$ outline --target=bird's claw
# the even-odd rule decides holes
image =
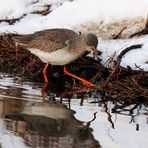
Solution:
[[[81,82],[84,83],[82,84],[88,87],[91,87],[96,86],[90,82],[89,82],[85,80]]]

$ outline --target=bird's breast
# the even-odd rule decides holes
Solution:
[[[68,50],[64,49],[59,49],[55,51],[51,52],[46,52],[39,49],[33,48],[29,48],[28,50],[39,58],[45,63],[50,63],[52,65],[65,65],[73,61],[79,57],[79,56],[80,55],[75,52],[68,52]]]

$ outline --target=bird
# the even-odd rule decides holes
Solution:
[[[13,36],[12,38],[17,45],[22,45],[33,54],[39,58],[42,62],[46,63],[46,64],[42,72],[43,72],[44,81],[44,85],[42,88],[42,95],[44,98],[44,94],[47,84],[48,84],[48,80],[46,72],[49,64],[54,65],[59,65],[64,66],[64,74],[68,75],[82,82],[85,86],[89,87],[93,87],[95,85],[90,82],[71,73],[66,69],[66,65],[72,62],[80,57],[87,52],[93,52],[96,59],[98,58],[97,49],[98,43],[98,39],[96,35],[91,33],[86,34],[78,33],[72,30],[64,28],[55,28],[51,29],[47,29],[35,32],[32,34],[18,34]]]

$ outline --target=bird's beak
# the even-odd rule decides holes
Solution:
[[[93,53],[95,60],[98,60],[98,52],[96,48],[92,47]]]

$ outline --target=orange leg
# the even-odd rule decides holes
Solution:
[[[86,92],[88,92],[92,90],[94,90],[94,88],[87,87],[87,88],[83,86],[85,88],[80,88],[77,90],[73,90],[67,91],[67,90],[60,94],[62,95],[59,96],[63,97],[68,94],[78,94],[84,92],[88,91]]]
[[[79,77],[73,74],[72,74],[66,70],[66,66],[64,66],[64,73],[74,78],[79,80],[80,81],[85,85],[89,87],[95,86],[95,85],[91,83],[86,80]]]
[[[42,88],[41,94],[42,93],[43,100],[44,100],[44,96],[45,90],[47,86],[48,82],[48,79],[46,73],[47,69],[49,64],[47,63],[45,66],[45,68],[43,70],[44,81],[45,80],[43,87]]]

